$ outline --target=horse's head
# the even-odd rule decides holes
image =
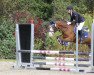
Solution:
[[[58,28],[57,26],[57,24],[58,26],[57,21],[51,21],[49,25],[49,36],[53,36],[54,32],[56,32]]]
[[[51,27],[54,31],[55,28],[59,29],[63,27],[67,26],[67,21],[63,20],[60,20],[56,21],[51,21],[50,24],[50,29]]]
[[[67,24],[66,21],[61,20],[63,21],[58,20],[60,21],[51,21],[49,27],[49,36],[53,36],[54,32],[58,31],[56,30],[62,28],[62,26]]]
[[[63,20],[58,20],[60,21],[56,21],[55,27],[58,29],[62,30],[63,27],[64,29],[67,25],[67,21]]]
[[[68,25],[66,20],[60,20],[56,21],[52,21],[51,20],[49,29],[50,31],[50,35],[51,33],[54,34],[54,33],[57,29],[63,32],[67,32],[71,30],[73,31],[74,23],[73,23],[70,25]],[[52,36],[53,36],[53,35],[52,34]]]

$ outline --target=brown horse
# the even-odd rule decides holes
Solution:
[[[63,20],[58,20],[60,21],[57,21],[53,24],[51,26],[52,28],[55,27],[61,31],[62,35],[58,36],[59,42],[61,41],[66,42],[74,42],[75,44],[76,40],[76,33],[74,31],[75,25],[74,21],[73,23],[70,24],[72,25],[67,25],[67,21]],[[87,37],[83,37],[82,41],[80,41],[80,36],[79,39],[79,44],[82,43],[80,44],[85,44],[89,46],[91,45],[91,34],[89,32],[85,32],[85,29],[84,31],[83,29],[84,33],[82,34],[87,33],[88,33],[88,36]],[[53,27],[53,25],[54,25],[54,26]],[[60,42],[60,44],[61,44],[61,43]]]

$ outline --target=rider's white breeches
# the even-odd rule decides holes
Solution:
[[[81,24],[80,22],[77,28],[79,30],[81,30],[84,25],[85,22],[82,22]]]

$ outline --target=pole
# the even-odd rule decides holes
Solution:
[[[31,60],[30,62],[32,65],[33,67],[32,61],[33,63],[33,59],[32,56],[33,58],[33,54],[32,50],[34,50],[34,22],[32,20],[31,27],[31,58],[30,56]]]
[[[78,67],[78,28],[76,28],[76,71],[79,72]]]
[[[19,34],[19,24],[16,24],[16,36],[15,34],[16,38],[16,58],[17,66],[15,67],[20,67],[21,63],[21,56],[18,51],[19,49],[20,51],[20,43],[19,39],[20,41]]]
[[[94,72],[94,18],[93,20],[92,26],[91,30],[92,28],[91,35],[92,33],[91,42],[91,68],[92,70],[90,71]]]

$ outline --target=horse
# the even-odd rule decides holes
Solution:
[[[56,28],[61,31],[61,35],[59,36],[57,36],[57,38],[58,42],[62,45],[66,45],[67,46],[69,42],[77,43],[76,42],[76,28],[78,27],[75,26],[75,22],[73,22],[69,25],[68,26],[67,21],[63,20],[57,20],[59,21],[51,22],[50,27],[51,28],[54,30],[54,28]],[[90,48],[91,42],[91,35],[88,31],[88,28],[87,27],[83,27],[82,30],[83,34],[82,32],[82,38],[79,37],[81,36],[78,37],[78,44],[85,44],[89,46]],[[81,39],[82,39],[83,40],[79,40]]]

